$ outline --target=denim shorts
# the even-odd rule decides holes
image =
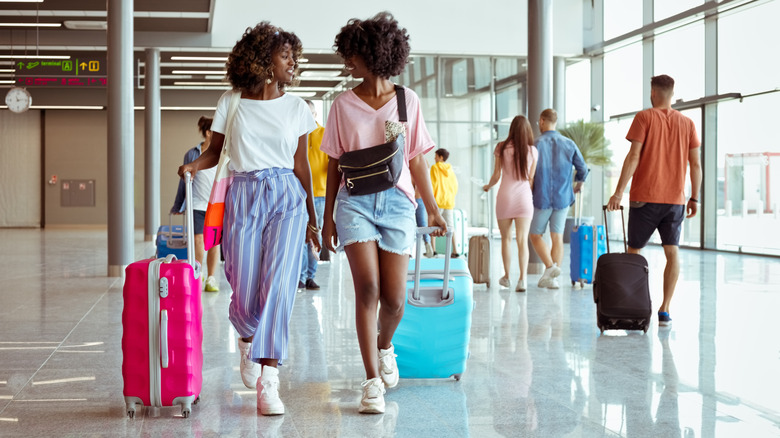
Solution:
[[[561,209],[534,209],[534,212],[530,227],[529,234],[544,234],[548,223],[549,222],[551,233],[562,234],[564,233],[566,218],[568,214],[569,207]]]
[[[632,205],[629,210],[628,235],[628,247],[639,249],[645,247],[656,228],[659,233],[663,245],[678,246],[681,232],[681,225],[685,215],[685,206],[674,204],[648,203],[641,204],[637,207]]]
[[[416,227],[415,208],[410,199],[399,189],[393,188],[374,194],[355,196],[350,196],[343,187],[337,195],[337,202],[335,216],[335,221],[339,244],[337,251],[353,243],[376,241],[380,249],[391,253],[411,255],[411,250],[414,244]]]

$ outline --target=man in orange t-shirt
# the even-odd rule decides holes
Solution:
[[[651,77],[651,98],[652,108],[639,112],[635,117],[626,138],[631,142],[631,148],[624,162],[617,187],[607,206],[610,211],[619,209],[624,191],[632,177],[628,231],[628,252],[639,254],[657,228],[661,239],[667,262],[664,273],[663,300],[658,312],[659,326],[670,325],[669,307],[679,275],[678,247],[682,221],[686,217],[691,218],[697,214],[699,193],[702,175],[700,160],[700,144],[693,121],[671,107],[675,81],[667,75]],[[685,177],[690,164],[691,197],[685,202]]]

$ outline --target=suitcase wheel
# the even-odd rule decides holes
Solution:
[[[200,400],[200,396],[199,396],[194,400],[193,404],[198,404]]]
[[[190,415],[190,408],[184,408],[183,406],[182,410],[182,414],[183,418],[188,418]]]
[[[459,372],[458,374],[454,374],[453,377],[456,381],[459,381],[461,379],[461,375]]]
[[[135,408],[133,407],[127,409],[127,414],[130,419],[133,419],[135,414]]]

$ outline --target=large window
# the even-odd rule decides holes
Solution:
[[[654,0],[653,3],[654,20],[659,21],[687,10],[703,4],[703,0]]]
[[[642,26],[642,0],[604,0],[604,40],[609,40],[615,37],[622,35]]]
[[[608,53],[604,57],[604,113],[606,118],[619,114],[628,113],[643,108],[642,95],[643,86],[642,63],[642,46],[639,42]]]
[[[566,85],[565,116],[566,122],[570,122],[578,120],[590,121],[591,115],[591,95],[590,91],[591,79],[590,69],[592,64],[587,60],[583,60],[567,66],[566,71]]]
[[[705,93],[704,86],[704,25],[699,22],[655,37],[654,50],[654,75],[666,74],[675,79],[675,101],[680,99],[688,101],[704,97]]]
[[[718,104],[718,163],[717,167],[718,189],[718,199],[717,240],[719,249],[775,254],[780,255],[780,236],[776,231],[780,225],[780,139],[773,133],[771,126],[776,123],[776,110],[780,105],[780,92],[747,98],[741,102],[736,100]]]
[[[718,88],[720,93],[738,92],[747,94],[780,88],[780,59],[773,48],[780,39],[780,27],[776,21],[780,14],[780,1],[772,1],[753,7],[747,7],[737,13],[720,18],[718,22]]]

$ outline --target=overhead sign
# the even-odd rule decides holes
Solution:
[[[107,74],[105,57],[97,57],[84,58],[41,60],[18,60],[14,62],[16,86],[29,87],[105,87]]]

